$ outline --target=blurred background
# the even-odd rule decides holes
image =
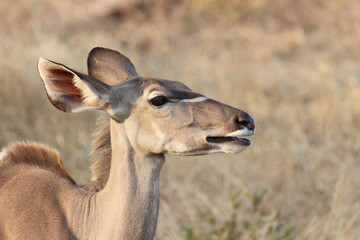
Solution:
[[[360,239],[360,8],[360,2],[355,0],[145,0],[64,0],[60,1],[42,0],[2,0],[0,7],[0,147],[15,140],[40,141],[58,149],[69,172],[80,183],[87,183],[90,177],[88,158],[91,139],[98,113],[65,114],[55,109],[48,100],[37,71],[37,58],[41,56],[64,64],[79,71],[86,72],[87,53],[96,45],[116,49],[131,59],[140,75],[166,78],[183,82],[193,90],[248,112],[255,120],[257,129],[251,148],[239,155],[222,154],[199,157],[168,157],[161,174],[161,204],[156,239],[185,239],[190,240],[215,239]]]

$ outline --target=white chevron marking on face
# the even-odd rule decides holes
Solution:
[[[159,129],[154,122],[153,124],[152,122],[152,127],[154,128],[156,136],[162,141],[165,139],[165,134],[161,131]]]
[[[198,98],[188,99],[183,99],[178,102],[200,102],[210,99],[207,97],[196,97]]]

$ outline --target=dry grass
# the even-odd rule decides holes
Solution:
[[[3,0],[0,12],[0,110],[0,146],[16,140],[37,140],[58,148],[70,173],[81,183],[89,177],[87,158],[96,114],[90,113],[68,115],[53,108],[47,99],[36,69],[36,59],[41,55],[85,72],[87,54],[93,46],[103,46],[117,49],[131,58],[141,75],[159,76],[184,82],[194,90],[249,112],[256,119],[257,131],[252,148],[240,155],[219,155],[185,158],[169,157],[162,172],[161,183],[162,194],[157,239],[183,239],[187,227],[193,224],[198,232],[209,233],[209,226],[198,212],[208,211],[220,222],[226,220],[233,210],[228,200],[229,193],[245,187],[254,193],[265,187],[268,191],[263,208],[280,210],[274,239],[279,239],[283,232],[290,228],[292,239],[358,239],[360,235],[360,17],[360,2],[353,0],[327,1],[323,0],[285,1],[189,0],[167,1],[163,0],[143,1],[106,1],[93,0],[89,2],[64,0],[61,5],[51,1]],[[248,202],[243,198],[238,223],[247,218]]]

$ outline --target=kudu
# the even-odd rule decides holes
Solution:
[[[54,150],[36,143],[15,143],[3,149],[0,155],[0,239],[153,239],[155,234],[159,207],[159,179],[160,171],[165,160],[164,154],[189,155],[200,155],[212,153],[238,153],[250,146],[250,141],[241,137],[252,135],[255,129],[253,119],[246,113],[194,92],[184,85],[178,82],[155,78],[139,77],[132,63],[126,57],[115,51],[102,48],[95,48],[89,53],[88,64],[89,75],[82,74],[60,64],[40,58],[38,62],[38,69],[49,99],[54,106],[65,112],[78,112],[86,110],[103,110],[109,115],[108,121],[99,132],[93,146],[93,154],[96,160],[93,166],[93,177],[99,184],[95,191],[90,191],[85,187],[77,185],[63,167],[58,153]]]

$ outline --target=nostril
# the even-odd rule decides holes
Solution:
[[[245,118],[235,118],[235,122],[237,125],[239,129],[243,129],[254,130],[255,128],[253,119],[249,116]]]
[[[239,124],[243,127],[250,129],[252,128],[252,124],[248,121],[244,120],[240,121],[239,120]]]

